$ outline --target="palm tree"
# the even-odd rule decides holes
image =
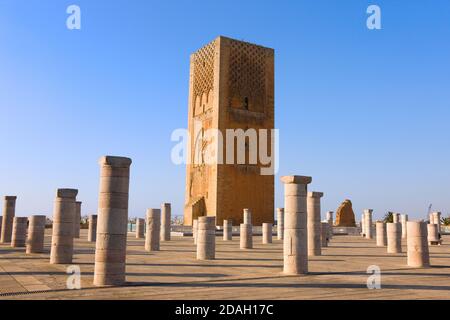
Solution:
[[[383,220],[386,223],[393,223],[393,212],[388,212],[384,215]]]
[[[450,216],[446,217],[442,217],[441,220],[441,224],[445,226],[450,226]]]

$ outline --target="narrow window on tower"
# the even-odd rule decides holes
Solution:
[[[245,164],[248,165],[249,165],[249,161],[250,157],[249,152],[249,143],[246,137],[245,146]],[[247,128],[246,130],[248,130]]]
[[[245,110],[249,110],[249,101],[248,97],[245,97],[244,100],[244,108]]]

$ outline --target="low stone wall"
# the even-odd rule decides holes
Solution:
[[[338,227],[334,226],[333,229],[333,235],[344,235],[359,236],[361,233],[361,228],[359,227]]]
[[[359,236],[361,232],[361,227],[339,227],[333,226],[333,235],[344,235]],[[188,226],[178,225],[171,225],[171,234],[175,236],[192,236],[192,227]],[[253,226],[253,236],[262,236],[262,226]],[[234,236],[239,236],[240,226],[232,226],[232,232]],[[223,226],[216,226],[216,232],[217,236],[222,235],[223,230]],[[450,234],[450,227],[446,227],[442,226],[443,233]],[[273,234],[276,234],[276,225],[274,225],[272,230]],[[133,224],[133,233],[135,226]],[[129,232],[132,232],[129,227]]]
[[[171,225],[171,234],[175,236],[192,236],[192,227],[188,226]],[[255,236],[261,236],[262,234],[262,226],[253,226],[252,232],[254,237]],[[233,226],[232,228],[232,232],[233,236],[239,236],[240,232],[240,226]],[[221,226],[217,226],[216,229],[216,235],[219,236],[223,234],[223,227]],[[272,226],[272,234],[275,235],[276,233],[276,226]]]

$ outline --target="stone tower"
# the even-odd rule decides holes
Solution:
[[[190,134],[188,146],[190,153],[187,157],[184,221],[185,225],[191,225],[193,220],[200,216],[216,216],[216,225],[222,225],[224,219],[232,219],[235,226],[242,222],[243,208],[249,208],[253,214],[253,224],[272,223],[274,219],[274,174],[261,174],[261,168],[270,167],[258,157],[257,161],[251,161],[250,153],[254,154],[254,145],[258,145],[258,154],[262,144],[267,150],[267,155],[271,156],[273,147],[274,111],[274,50],[260,46],[220,36],[190,56],[190,66],[189,103],[188,128]],[[248,133],[249,129],[259,133],[261,129],[267,129],[268,138],[263,139],[258,135],[256,144],[250,143],[251,139],[227,138],[227,132],[231,130]],[[238,145],[245,154],[245,163],[238,159]],[[226,147],[229,142],[234,143],[233,148]],[[229,150],[234,149],[234,154],[228,155]]]

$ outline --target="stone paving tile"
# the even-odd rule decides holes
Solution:
[[[0,245],[0,299],[206,299],[390,299],[450,299],[450,236],[444,236],[444,245],[430,248],[432,268],[414,269],[406,266],[406,253],[391,255],[386,253],[386,248],[376,247],[375,240],[367,240],[360,237],[335,236],[329,247],[323,249],[323,256],[310,257],[309,276],[286,276],[282,275],[282,243],[276,239],[271,245],[261,245],[261,237],[254,237],[255,248],[251,250],[239,250],[239,237],[230,242],[225,242],[218,236],[216,261],[196,261],[195,256],[195,247],[191,238],[174,237],[172,242],[161,242],[161,251],[156,253],[144,252],[144,240],[135,238],[129,233],[127,253],[127,286],[119,287],[98,288],[93,286],[94,253],[95,245],[86,241],[86,230],[82,230],[81,238],[75,240],[75,252],[73,264],[80,266],[82,290],[66,290],[67,265],[50,265],[48,248],[50,243],[50,235],[46,237],[46,253],[34,255],[25,255],[24,250],[13,249],[5,245]],[[374,264],[381,268],[381,290],[369,290],[366,285],[368,276],[367,267]],[[45,291],[23,295],[3,295],[7,293],[21,293],[34,291]],[[402,250],[406,251],[406,241]]]

